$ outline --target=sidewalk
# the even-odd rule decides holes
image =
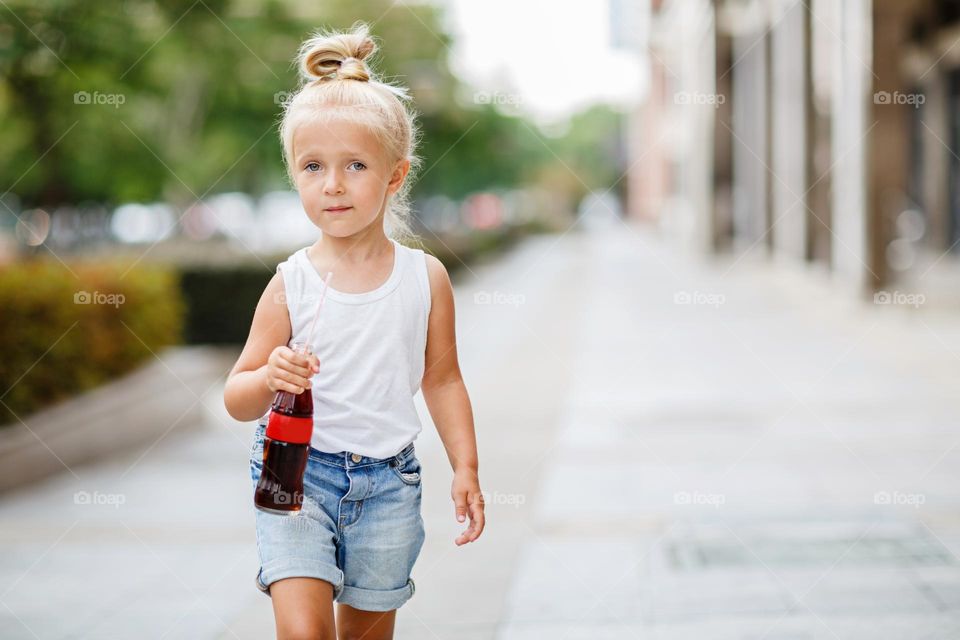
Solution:
[[[865,306],[792,271],[746,260],[709,263],[681,256],[650,236],[618,224],[610,230],[530,239],[493,264],[470,267],[456,284],[460,361],[475,408],[488,527],[478,542],[458,549],[445,454],[421,401],[424,430],[417,444],[423,467],[427,541],[413,574],[418,593],[398,614],[397,639],[657,638],[661,639],[960,638],[960,432],[956,411],[960,374],[960,317]],[[247,460],[254,424],[237,425],[222,411],[222,383],[212,380],[204,396],[205,422],[176,428],[146,452],[68,473],[0,502],[0,536],[6,552],[0,562],[0,636],[7,638],[273,638],[271,601],[253,587],[256,551]],[[79,490],[95,496],[85,505],[73,500]]]
[[[789,269],[741,262],[727,273],[731,260],[708,265],[685,260],[642,233],[631,234],[622,229],[569,242],[563,253],[587,269],[579,282],[571,282],[566,312],[577,315],[571,353],[550,360],[569,374],[568,392],[555,395],[562,406],[558,435],[538,451],[523,473],[543,473],[536,493],[526,502],[529,528],[496,638],[651,638],[723,640],[729,638],[960,638],[960,458],[957,404],[960,375],[960,318],[859,304]]]

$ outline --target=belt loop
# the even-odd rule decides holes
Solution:
[[[395,466],[402,466],[405,462],[408,459],[414,454],[413,443],[410,443],[399,452],[392,457],[391,464]]]

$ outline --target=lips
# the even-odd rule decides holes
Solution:
[[[326,208],[325,211],[332,213],[338,213],[346,211],[350,209],[352,207],[346,206],[342,207],[336,207]]]

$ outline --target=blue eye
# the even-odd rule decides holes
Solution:
[[[351,167],[355,165],[360,165],[360,167],[365,168],[367,167],[363,164],[364,163],[357,161],[353,161],[349,166]]]
[[[316,162],[310,162],[305,165],[305,170],[312,172],[319,170],[319,164]]]

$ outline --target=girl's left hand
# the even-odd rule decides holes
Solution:
[[[470,526],[454,541],[458,546],[475,541],[481,534],[485,525],[484,500],[479,484],[478,476],[474,470],[468,468],[455,471],[451,493],[452,500],[455,504],[455,511],[458,522],[464,522],[467,514],[469,514]]]

